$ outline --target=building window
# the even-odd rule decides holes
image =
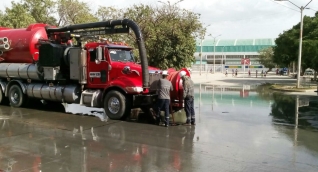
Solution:
[[[210,59],[214,59],[214,55],[207,55],[207,59],[210,60]],[[215,55],[215,59],[222,59],[222,55]],[[223,56],[223,58],[224,58],[224,57]]]
[[[246,55],[245,58],[255,59],[260,57],[257,55]]]
[[[244,58],[244,55],[226,55],[226,58],[229,59],[239,59]]]

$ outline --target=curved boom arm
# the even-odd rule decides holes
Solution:
[[[116,26],[123,26],[123,27],[127,26],[133,30],[138,44],[140,58],[141,58],[142,75],[143,87],[144,89],[149,88],[149,77],[148,64],[145,45],[141,30],[140,29],[138,25],[133,21],[128,19],[124,19],[122,20],[111,20],[100,22],[88,23],[72,25],[67,26],[59,28],[46,28],[47,35],[48,34],[58,32],[75,31],[73,30],[86,29],[96,28],[109,27],[113,28]],[[118,29],[116,33],[127,33],[125,32],[118,32]]]

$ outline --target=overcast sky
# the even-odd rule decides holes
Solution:
[[[201,14],[201,20],[206,26],[209,25],[207,33],[216,36],[221,34],[220,39],[253,38],[276,38],[279,34],[300,22],[300,9],[288,2],[277,2],[273,0],[185,0],[179,3],[180,7],[188,9]],[[120,8],[128,7],[132,5],[141,3],[155,5],[163,5],[157,0],[115,0],[111,1],[105,0],[81,0],[89,3],[91,5],[91,9],[95,11],[100,6],[112,6]],[[314,12],[318,10],[318,0],[314,0],[307,6],[312,9],[309,9],[304,10],[304,15],[310,16],[314,16]],[[10,7],[10,0],[0,0],[0,9],[3,10],[7,7]],[[290,0],[292,2],[300,7],[305,5],[311,0]],[[179,0],[170,0],[171,4]],[[169,2],[165,0],[160,0],[164,2]],[[206,39],[211,39],[211,37],[206,37]]]

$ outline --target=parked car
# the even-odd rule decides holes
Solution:
[[[314,76],[315,71],[312,69],[306,69],[304,73],[302,74],[301,75],[301,76],[306,77],[308,77],[313,78]],[[297,72],[294,77],[295,78],[297,78]]]
[[[304,73],[304,75],[314,75],[314,70],[310,69],[307,69]]]
[[[288,74],[287,70],[281,69],[279,72],[280,75],[287,75]]]

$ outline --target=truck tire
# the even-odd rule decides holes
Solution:
[[[110,119],[117,120],[123,119],[126,115],[129,110],[129,103],[126,98],[122,93],[118,91],[112,90],[106,94],[104,101],[104,109],[106,113],[106,114]]]
[[[9,89],[8,97],[9,99],[10,105],[14,107],[21,107],[25,104],[26,100],[26,96],[23,92],[20,86],[16,85],[12,85]]]
[[[0,104],[2,105],[6,105],[10,102],[9,101],[7,97],[6,98],[3,91],[1,87],[0,89]]]

